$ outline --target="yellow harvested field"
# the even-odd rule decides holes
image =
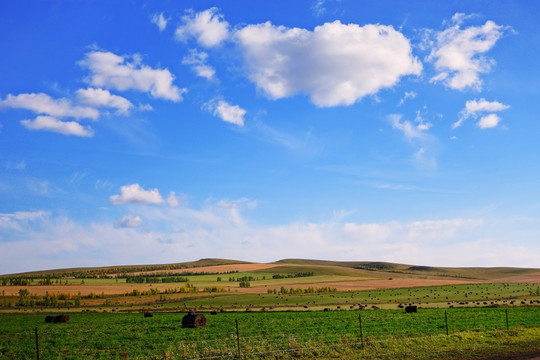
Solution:
[[[249,263],[247,264],[233,264],[221,265],[198,267],[181,269],[165,270],[160,270],[140,272],[132,273],[133,275],[137,275],[157,273],[175,273],[180,274],[192,272],[219,273],[225,273],[234,271],[243,272],[247,272],[251,271],[268,269],[278,267],[283,265],[271,264]]]

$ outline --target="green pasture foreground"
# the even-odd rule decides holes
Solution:
[[[297,305],[321,306],[330,304],[349,305],[361,303],[370,305],[391,304],[394,308],[397,304],[414,303],[427,307],[431,304],[446,304],[450,302],[469,302],[465,305],[472,306],[474,302],[479,302],[483,306],[487,305],[492,301],[497,301],[499,305],[509,304],[513,301],[512,305],[522,305],[521,302],[540,299],[538,295],[530,295],[538,292],[538,284],[514,283],[487,283],[485,284],[471,284],[404,288],[371,290],[299,295],[263,294],[219,293],[198,297],[188,297],[177,303],[171,302],[168,306],[208,307],[219,306],[229,307],[234,306],[282,306],[293,307]]]
[[[248,358],[326,358],[395,358],[397,354],[408,354],[407,358],[428,359],[439,357],[450,358],[471,353],[484,354],[518,351],[540,352],[540,307],[509,308],[420,309],[418,313],[406,314],[403,310],[247,313],[227,312],[214,315],[206,314],[207,326],[203,328],[181,328],[181,320],[185,313],[154,313],[154,317],[145,318],[142,313],[72,313],[70,322],[56,324],[44,323],[45,314],[0,314],[0,359],[36,359],[35,329],[37,328],[41,359],[172,359],[230,357],[240,354]]]

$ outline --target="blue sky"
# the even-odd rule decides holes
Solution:
[[[210,256],[264,262],[292,257],[337,260],[368,260],[444,266],[539,266],[540,260],[539,134],[539,45],[538,4],[529,2],[471,1],[389,1],[373,2],[317,0],[288,2],[212,1],[109,2],[87,1],[5,2],[0,5],[0,169],[0,273],[64,267],[181,262]]]

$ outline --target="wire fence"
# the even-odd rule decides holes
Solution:
[[[495,330],[504,331],[519,327],[529,328],[540,327],[540,307],[515,308],[419,309],[417,313],[392,310],[311,312],[220,313],[216,315],[207,315],[207,326],[196,328],[181,328],[181,319],[185,313],[157,313],[151,318],[145,318],[140,314],[72,314],[70,322],[63,324],[44,324],[42,315],[23,315],[15,320],[3,315],[2,320],[13,321],[12,326],[0,324],[0,359],[114,358],[199,359],[234,358],[258,358],[309,357],[343,349],[359,351],[366,347],[391,342],[409,342],[427,338],[437,339],[454,335],[464,331],[486,332]]]

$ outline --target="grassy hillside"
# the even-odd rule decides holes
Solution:
[[[538,268],[491,267],[437,267],[417,265],[412,265],[383,262],[326,261],[322,260],[294,259],[284,259],[274,263],[279,264],[298,265],[307,266],[327,266],[368,270],[366,271],[401,274],[409,274],[423,276],[439,276],[471,279],[486,280],[492,280],[502,278],[524,275],[540,271]]]
[[[44,270],[28,272],[0,275],[0,277],[13,276],[36,277],[52,275],[64,275],[73,273],[88,272],[114,273],[150,271],[159,270],[167,271],[173,269],[196,268],[210,266],[236,264],[249,264],[250,262],[235,260],[212,258],[207,258],[195,261],[179,263],[165,264],[128,265],[97,267],[70,268],[58,269]]]
[[[501,267],[438,267],[392,263],[388,262],[344,261],[335,261],[300,259],[283,259],[270,264],[277,266],[270,269],[255,270],[254,273],[267,274],[279,273],[286,274],[291,274],[308,271],[313,272],[315,276],[347,276],[360,279],[382,279],[390,277],[437,277],[485,280],[491,280],[524,275],[540,271],[540,269]],[[5,275],[0,275],[0,278],[13,276],[34,278],[45,277],[84,277],[84,274],[93,275],[111,275],[125,273],[160,271],[166,272],[171,270],[188,269],[204,272],[204,267],[211,266],[245,264],[254,264],[250,262],[236,260],[209,258],[189,262],[166,264],[129,265],[98,267],[58,269],[47,270]]]

